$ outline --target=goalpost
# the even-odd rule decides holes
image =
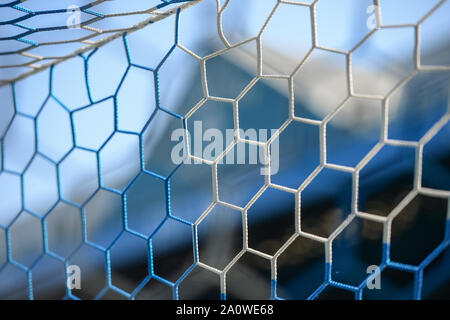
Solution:
[[[169,291],[172,299],[199,297],[211,288],[216,298],[269,298],[273,299],[341,297],[334,289],[358,299],[382,297],[408,291],[408,298],[420,299],[433,293],[437,287],[449,282],[450,200],[448,157],[450,153],[450,67],[445,25],[450,2],[442,0],[405,8],[404,16],[395,14],[395,5],[379,0],[361,2],[317,0],[294,1],[196,0],[160,0],[128,2],[117,0],[39,2],[38,1],[0,1],[0,298],[126,298],[167,297],[159,292]],[[410,285],[398,286],[392,278],[382,285],[391,270],[407,273],[412,278]],[[407,248],[419,232],[423,246]],[[347,26],[340,14],[347,14],[355,25]]]

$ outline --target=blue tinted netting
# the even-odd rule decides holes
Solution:
[[[0,42],[14,43],[1,48],[0,57],[20,56],[24,63],[1,62],[2,70],[17,70],[2,76],[0,139],[0,298],[14,298],[21,289],[30,300],[53,291],[55,281],[66,284],[68,266],[80,264],[82,277],[101,278],[100,285],[87,296],[65,285],[61,299],[137,298],[149,287],[163,286],[173,299],[188,297],[186,291],[203,286],[199,281],[189,289],[184,287],[198,271],[207,272],[219,299],[238,297],[233,285],[260,277],[266,280],[260,291],[268,291],[263,298],[280,299],[292,297],[286,292],[306,290],[303,298],[318,299],[336,289],[350,294],[356,299],[373,298],[367,290],[367,281],[374,277],[365,272],[366,263],[377,265],[382,276],[393,270],[411,275],[411,283],[400,288],[410,292],[409,298],[422,299],[424,291],[424,276],[436,262],[444,260],[444,270],[431,270],[448,278],[448,249],[450,242],[449,187],[437,178],[427,180],[429,169],[439,176],[443,165],[427,165],[430,158],[448,156],[449,122],[448,86],[438,93],[432,91],[435,107],[423,121],[423,125],[405,130],[412,118],[405,117],[398,127],[390,108],[396,102],[397,94],[424,73],[432,79],[443,74],[442,83],[448,83],[449,66],[445,64],[421,65],[421,27],[448,2],[439,1],[415,22],[398,25],[382,24],[382,4],[375,0],[375,26],[348,49],[320,45],[317,16],[322,1],[274,1],[257,33],[242,40],[229,36],[222,26],[230,1],[153,1],[152,7],[105,14],[96,8],[105,1],[86,2],[78,7],[81,13],[80,32],[87,32],[83,36],[52,41],[35,40],[34,35],[55,31],[74,31],[66,25],[67,8],[35,10],[24,1],[1,3],[0,9],[15,10],[12,18],[0,22],[0,26],[13,26],[15,31],[0,38]],[[176,129],[188,130],[196,119],[205,120],[204,125],[236,129],[248,127],[279,129],[270,140],[258,144],[270,157],[275,140],[281,144],[279,175],[252,176],[251,172],[233,171],[220,160],[239,144],[255,145],[251,138],[237,136],[224,152],[208,159],[189,153],[186,157],[201,164],[171,164],[171,134]],[[356,88],[359,79],[352,68],[363,45],[378,34],[401,28],[411,31],[410,69],[384,92],[359,92]],[[301,32],[310,38],[309,47],[289,71],[266,67],[270,51],[264,51],[264,35],[286,6],[303,10],[309,26]],[[342,59],[344,91],[337,104],[321,115],[301,106],[297,92],[310,87],[299,78],[318,52]],[[213,40],[206,37],[201,51],[190,47],[182,42],[183,15],[203,3],[215,6],[214,25],[217,29]],[[146,54],[136,52],[134,35],[166,22],[170,40],[163,53],[147,60]],[[361,203],[369,198],[367,188],[381,192],[397,182],[389,179],[396,171],[410,173],[411,183],[391,205],[370,207]],[[398,246],[412,219],[428,226],[423,237],[432,239],[430,246],[405,257],[400,253],[407,251],[408,243]],[[194,98],[171,100],[162,88],[163,81],[176,87],[177,78],[187,82]],[[378,121],[362,144],[357,121],[349,125],[358,135],[350,135],[345,119],[365,111],[369,116],[363,127]],[[325,203],[331,193],[343,214],[334,216],[333,209],[316,218],[322,208],[305,205],[306,201]],[[228,253],[219,246],[202,255],[204,243],[215,237],[224,243],[235,239],[237,249]],[[342,259],[345,250],[376,252],[357,266]],[[258,224],[277,212],[279,203],[290,207],[287,221],[276,220],[261,228]],[[38,27],[32,19],[64,13],[61,25]],[[98,23],[113,17],[139,17],[118,27],[102,29]],[[179,78],[185,65],[176,64],[176,55],[188,56],[197,69],[184,78]],[[218,220],[225,230],[227,225],[239,231],[221,239],[221,232],[208,236],[208,230]],[[69,51],[57,56],[34,49],[75,43]],[[313,275],[310,279],[280,284],[286,273]],[[236,278],[236,272],[254,266],[258,276]],[[285,106],[284,112],[263,103],[284,92],[273,105]],[[318,79],[306,73],[310,83],[321,86],[329,70]],[[122,273],[141,274],[130,281],[120,281]],[[350,142],[346,153],[335,153],[345,140]],[[222,65],[233,58],[252,66],[241,68],[239,63]],[[234,186],[226,184],[228,177],[243,176]],[[302,151],[294,151],[292,141],[301,141]],[[303,259],[313,261],[312,268],[302,265]],[[288,232],[276,232],[286,222]],[[300,266],[295,265],[295,256],[302,256]],[[353,112],[361,103],[369,108]],[[335,194],[326,191],[333,186],[339,187]],[[140,260],[143,270],[132,269]],[[156,42],[168,41],[153,34]],[[95,268],[83,267],[95,260]],[[374,110],[379,110],[379,118],[372,117]],[[254,234],[268,241],[261,244]],[[182,106],[175,109],[167,100]],[[275,171],[270,161],[265,168]],[[275,57],[276,64],[281,64],[282,57]],[[234,74],[236,78],[226,78],[223,74]],[[92,269],[104,269],[98,276]],[[311,282],[318,271],[318,283]],[[180,254],[176,246],[187,249]],[[176,253],[168,259],[170,248]],[[282,173],[289,163],[289,173]],[[166,272],[176,266],[177,272]]]

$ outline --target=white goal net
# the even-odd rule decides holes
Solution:
[[[104,0],[24,1],[0,0],[0,299],[71,299],[315,299],[319,298],[390,299],[449,298],[450,236],[450,52],[449,1],[327,0],[160,0],[146,1]]]

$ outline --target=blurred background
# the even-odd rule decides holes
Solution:
[[[200,58],[225,48],[217,32],[217,1],[204,0],[180,12],[40,72],[0,88],[0,297],[6,299],[37,298],[49,299],[69,297],[65,284],[65,266],[75,264],[82,269],[81,290],[72,290],[70,297],[91,298],[182,299],[220,298],[220,276],[195,264],[192,225],[213,202],[212,169],[206,164],[176,166],[171,160],[171,133],[178,128],[191,128],[193,120],[223,131],[234,127],[232,103],[207,100],[195,113],[184,116],[204,98]],[[388,138],[406,141],[419,141],[449,110],[450,69],[418,72],[402,83],[414,71],[415,25],[439,3],[443,4],[420,24],[419,52],[422,66],[450,66],[450,1],[379,1],[383,25],[399,27],[381,29],[363,42],[352,54],[353,91],[362,97],[347,99],[348,91],[346,54],[374,29],[373,0],[319,0],[316,5],[317,41],[320,47],[335,50],[312,49],[311,13],[309,7],[282,3],[276,9],[261,35],[262,70],[265,75],[290,75],[295,72],[291,94],[287,79],[263,76],[238,102],[240,128],[277,129],[289,118],[289,105],[293,104],[295,117],[320,121],[346,101],[327,125],[327,162],[354,168],[379,141],[383,124],[383,99],[389,95]],[[417,266],[448,236],[449,198],[417,195],[393,221],[391,229],[391,260]],[[386,217],[414,187],[415,148],[385,145],[360,173],[358,210]],[[301,193],[301,224],[304,232],[327,238],[351,213],[352,174],[323,168]],[[295,232],[295,194],[268,187],[247,210],[248,247],[273,256]],[[357,218],[334,239],[332,279],[356,286],[365,279],[367,266],[382,263],[383,223]],[[277,296],[288,299],[306,299],[324,282],[325,252],[323,243],[300,236],[278,257]],[[295,190],[320,164],[319,125],[293,121],[277,138],[279,145],[279,171],[270,177],[272,182]],[[242,250],[242,213],[217,203],[197,228],[199,260],[221,271]],[[209,95],[235,99],[257,75],[258,45],[254,39],[205,61]],[[246,251],[227,273],[227,299],[270,299],[271,295],[271,266],[269,260]],[[278,1],[231,0],[222,13],[223,34],[232,45],[258,35]],[[265,184],[259,165],[218,165],[218,199],[243,208]],[[423,148],[422,186],[449,192],[450,185],[450,126],[448,121]],[[12,53],[30,44],[10,38],[25,29],[10,22],[24,13],[1,2],[0,21],[10,21],[0,25],[1,66],[25,63],[31,57]],[[414,297],[414,273],[387,268],[381,274],[381,290],[364,290],[363,299],[410,299]],[[450,298],[450,255],[448,246],[424,270],[422,298]],[[148,9],[162,1],[118,1],[105,1],[88,9],[103,14]],[[37,43],[77,38],[90,32],[83,29],[66,29],[32,33],[24,39]],[[34,46],[27,54],[58,58],[80,48],[80,42]],[[88,25],[93,28],[114,29],[127,28],[147,18],[148,14],[106,18]],[[31,28],[64,25],[70,14],[64,11],[42,19],[38,15],[20,23]],[[318,298],[354,298],[353,292],[329,287],[322,291]],[[10,80],[27,71],[27,67],[0,68],[0,80]],[[28,1],[20,5],[30,10],[56,9],[53,2]],[[58,1],[58,9],[75,5],[82,7],[91,1]],[[81,22],[94,16],[81,11]]]

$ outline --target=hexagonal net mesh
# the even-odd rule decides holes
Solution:
[[[447,297],[450,280],[450,156],[450,73],[448,25],[449,1],[412,2],[311,0],[307,1],[169,0],[139,1],[58,1],[58,9],[53,2],[27,1],[0,1],[0,68],[1,72],[0,143],[0,297],[5,299],[30,298],[98,299],[219,298],[307,299],[326,298],[402,298]],[[78,283],[72,271],[74,266],[80,270]],[[252,152],[260,159],[252,162]]]

